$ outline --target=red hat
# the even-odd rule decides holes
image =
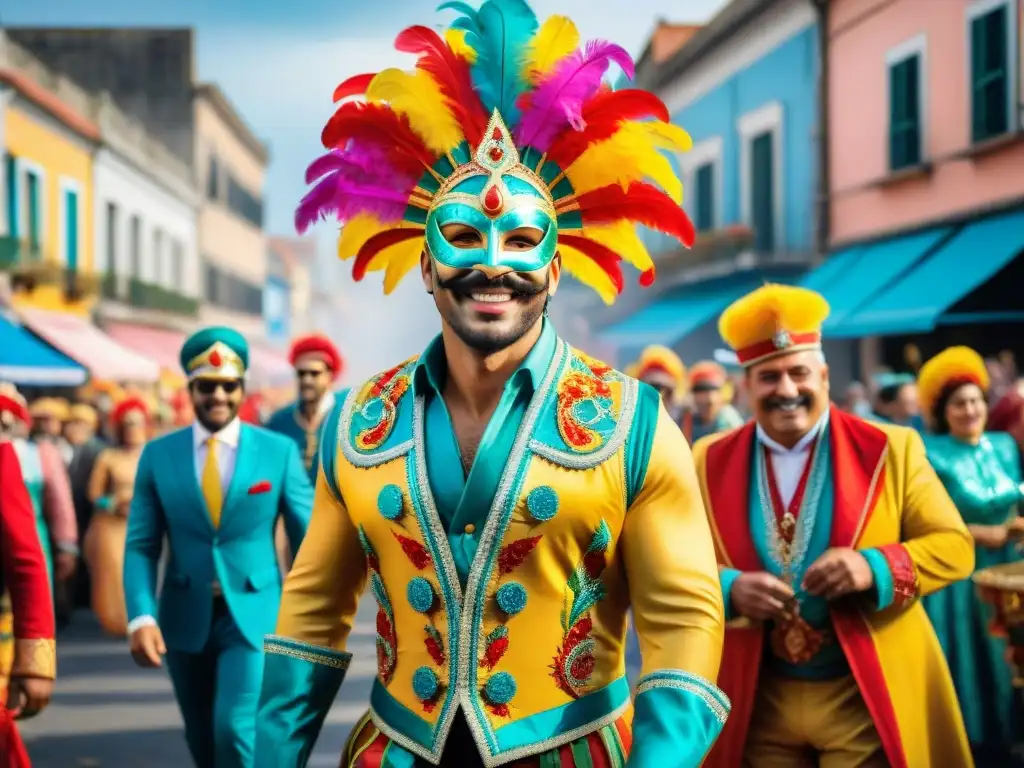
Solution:
[[[8,384],[2,384],[0,387],[0,411],[9,412],[16,419],[26,425],[31,425],[32,420],[26,400],[20,393],[15,386]]]
[[[323,361],[334,374],[336,379],[341,373],[343,368],[343,360],[341,354],[331,340],[320,334],[310,334],[296,339],[292,344],[289,357],[291,365],[295,366],[299,358],[306,356],[314,356]]]
[[[136,396],[128,396],[117,404],[110,415],[111,421],[116,425],[120,426],[131,412],[141,412],[147,422],[150,416],[150,411],[148,406],[144,400]]]
[[[728,378],[726,371],[720,364],[712,361],[702,361],[693,365],[689,372],[689,381],[691,389],[719,389],[724,386]]]

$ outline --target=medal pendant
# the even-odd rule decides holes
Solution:
[[[792,542],[796,526],[796,518],[791,512],[786,511],[779,522],[779,532],[784,541],[788,543]]]
[[[771,634],[770,641],[773,653],[779,658],[792,664],[801,664],[810,661],[818,652],[828,639],[824,632],[815,629],[799,616],[795,616],[792,620],[776,624]]]

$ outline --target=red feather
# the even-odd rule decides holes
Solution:
[[[428,167],[437,159],[412,130],[406,117],[397,114],[386,105],[350,101],[341,105],[330,119],[322,132],[322,144],[329,149],[341,149],[352,139],[385,146],[390,145]]]
[[[584,225],[603,224],[625,219],[673,236],[687,247],[691,247],[695,239],[695,229],[687,214],[674,201],[658,188],[644,182],[633,182],[625,191],[620,184],[611,184],[580,195],[576,199]]]
[[[370,83],[376,75],[375,73],[366,73],[357,75],[350,77],[337,86],[333,95],[333,101],[336,103],[347,97],[364,95]]]
[[[381,232],[369,238],[360,249],[355,258],[353,269],[353,279],[359,281],[363,279],[372,260],[377,254],[387,248],[415,237],[421,237],[425,234],[423,229],[415,228],[400,228]]]
[[[425,26],[412,26],[399,33],[395,41],[397,51],[418,55],[417,67],[434,78],[455,114],[470,145],[476,148],[482,139],[489,118],[473,88],[468,64],[454,53],[437,32]]]
[[[581,236],[560,234],[557,242],[578,250],[587,256],[603,271],[607,274],[614,284],[617,293],[621,293],[623,289],[623,277],[620,265],[621,258],[616,252],[600,243]]]
[[[633,89],[601,92],[588,101],[582,109],[581,116],[585,126],[582,131],[566,131],[554,142],[548,152],[548,158],[564,169],[579,157],[591,144],[608,139],[617,131],[620,123],[627,120],[639,120],[652,117],[667,123],[671,118],[663,102],[651,92]]]

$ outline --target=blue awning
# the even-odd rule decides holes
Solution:
[[[78,386],[87,380],[87,372],[83,367],[65,355],[50,346],[28,330],[0,314],[0,379],[17,385],[40,386]]]
[[[731,303],[756,286],[746,281],[741,281],[710,287],[695,285],[670,292],[626,319],[602,330],[599,335],[602,340],[620,347],[641,347],[656,344],[673,347],[684,338],[717,316]]]
[[[953,227],[940,227],[915,234],[899,237],[865,246],[859,251],[855,248],[840,254],[836,258],[846,258],[847,268],[832,276],[819,290],[829,302],[832,310],[823,327],[825,337],[836,337],[845,320],[876,296],[900,280],[928,253],[947,238],[952,231]],[[827,269],[830,262],[826,261],[819,269]]]
[[[1024,211],[1017,211],[966,224],[957,234],[900,280],[847,317],[833,336],[851,337],[923,333],[930,332],[943,321],[943,315],[959,301],[993,277],[1024,249]]]
[[[848,272],[855,268],[861,257],[867,251],[867,246],[858,245],[840,251],[829,256],[824,262],[809,273],[800,282],[801,286],[824,294],[829,291],[835,283]]]

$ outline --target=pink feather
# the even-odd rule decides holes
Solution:
[[[550,75],[531,93],[516,131],[516,144],[521,147],[531,147],[545,153],[561,132],[571,127],[580,131],[585,125],[581,116],[583,105],[598,92],[611,63],[616,63],[631,80],[635,73],[634,63],[626,50],[609,41],[595,40],[587,43],[584,49],[564,58]]]
[[[330,216],[345,222],[360,213],[372,213],[384,222],[399,222],[403,218],[411,192],[418,180],[414,175],[400,173],[388,165],[383,154],[372,167],[366,164],[369,155],[356,153],[350,158],[343,152],[334,151],[319,158],[310,165],[306,172],[307,183],[320,179],[303,198],[295,212],[295,226],[299,234],[304,234],[313,224]]]

